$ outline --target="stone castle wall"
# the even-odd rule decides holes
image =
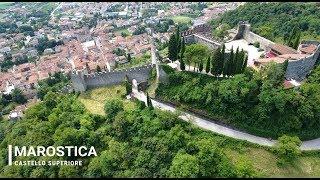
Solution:
[[[210,25],[204,24],[201,25],[195,26],[195,27],[186,31],[181,33],[181,36],[183,36],[185,40],[186,44],[197,43],[199,43],[207,45],[208,47],[212,49],[216,49],[221,46],[221,44],[217,42],[211,40],[196,33],[209,32],[211,31],[211,29]]]
[[[320,56],[320,46],[318,42],[318,46],[317,49],[314,54],[311,55],[305,58],[300,59],[295,61],[289,61],[288,66],[285,77],[289,80],[292,79],[299,81],[301,81],[310,73],[314,66],[317,60]],[[304,43],[306,43],[305,41]]]
[[[93,73],[91,74],[82,74],[82,72],[76,72],[71,74],[71,80],[75,91],[78,92],[82,92],[86,90],[88,88],[94,88],[98,87],[114,85],[120,84],[124,81],[126,74],[131,82],[134,78],[135,79],[139,82],[143,82],[148,80],[150,74],[152,69],[155,65],[151,64],[144,65],[127,69],[110,71],[110,72],[106,71]]]
[[[80,71],[75,71],[77,72],[73,72],[70,74],[71,80],[74,90],[78,92],[78,91],[82,92],[86,90],[87,88],[87,86],[84,79],[84,72]]]
[[[246,22],[242,21],[240,21],[238,27],[238,31],[236,35],[233,39],[234,40],[245,39],[248,43],[252,43],[258,42],[260,43],[260,47],[264,49],[264,50],[268,49],[269,46],[274,44],[275,43],[271,41],[250,31],[251,26]]]
[[[275,43],[269,40],[254,33],[250,31],[251,32],[248,32],[244,34],[244,38],[248,43],[252,43],[252,44],[256,42],[259,42],[260,43],[260,47],[266,50],[269,47],[274,44],[275,44]]]

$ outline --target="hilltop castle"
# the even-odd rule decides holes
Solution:
[[[289,62],[285,77],[289,81],[302,81],[310,72],[313,68],[318,59],[320,59],[320,42],[316,41],[309,40],[305,40],[301,41],[298,50],[293,49],[287,46],[281,44],[277,44],[269,40],[254,33],[250,29],[251,25],[244,21],[239,22],[237,31],[235,35],[231,40],[224,42],[227,52],[232,48],[235,49],[238,47],[248,52],[248,66],[252,67],[257,70],[264,66],[269,62],[283,63],[287,59]],[[192,42],[201,43],[206,45],[212,49],[216,49],[222,46],[223,43],[217,41],[212,38],[210,33],[212,30],[210,26],[211,25],[203,24],[181,33],[182,36],[184,36],[186,43],[194,43]],[[260,47],[258,49],[252,45],[258,43]]]

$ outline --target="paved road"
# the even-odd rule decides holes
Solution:
[[[237,139],[244,140],[261,145],[268,146],[274,146],[276,142],[276,140],[272,140],[265,138],[253,135],[232,129],[215,123],[186,112],[181,112],[180,118],[186,121],[194,124],[204,129],[220,134]],[[320,138],[312,140],[303,142],[300,148],[302,150],[319,150],[320,148]],[[154,107],[164,110],[175,112],[176,108],[172,106],[168,105],[152,99],[152,103]],[[134,89],[132,95],[136,98],[141,101],[144,101],[146,104],[146,97],[145,93],[134,91]]]
[[[51,13],[50,15],[52,20],[53,16],[54,18],[54,12],[59,8],[62,6],[63,2],[61,2]]]

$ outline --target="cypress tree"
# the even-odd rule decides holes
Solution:
[[[185,42],[184,37],[182,37],[181,44],[180,57],[180,59],[183,59],[185,51]]]
[[[248,57],[243,51],[242,53],[242,57],[243,65],[242,66],[241,73],[244,72],[245,68],[247,67]]]
[[[293,48],[296,49],[298,48],[300,41],[301,35],[301,31],[299,31],[298,33],[297,31],[297,36],[295,37],[295,41],[293,43]]]
[[[183,59],[181,57],[180,62],[180,68],[183,72],[185,69],[185,64]]]
[[[209,73],[210,71],[210,67],[211,63],[210,62],[211,60],[210,55],[207,60],[206,66],[206,70],[205,68],[206,73]]]
[[[239,72],[240,67],[241,69],[241,65],[239,61],[240,61],[239,58],[239,45],[236,50],[236,52],[234,56],[234,74],[238,74]]]
[[[129,83],[129,79],[127,75],[125,75],[124,86],[125,84],[126,91],[126,95],[130,94],[132,90],[132,86],[130,82]]]
[[[233,48],[232,46],[228,61],[227,60],[227,65],[226,69],[227,67],[227,71],[226,75],[231,76],[233,72],[232,71],[233,67],[231,66],[233,66],[233,62],[234,56]]]
[[[214,51],[211,63],[212,64],[211,69],[211,74],[213,74],[215,76],[221,75],[219,73],[219,63],[221,62],[219,62],[221,59],[221,51],[220,47]]]
[[[176,44],[176,59],[179,59],[179,55],[181,50],[181,39],[179,26],[177,26],[176,35],[175,33],[176,42],[175,40]]]
[[[175,61],[176,59],[176,47],[177,49],[176,44],[176,39],[174,34],[173,33],[170,37],[168,47],[168,56],[170,60]]]
[[[219,74],[224,74],[224,70],[225,58],[225,46],[223,43],[222,49],[220,54],[218,70],[218,74],[221,75]]]
[[[154,109],[152,105],[152,102],[150,97],[148,93],[147,94],[147,105],[150,109]]]
[[[290,47],[295,48],[293,49],[297,49],[295,47],[296,41],[299,41],[300,40],[300,36],[299,38],[297,37],[301,35],[298,34],[300,34],[300,30],[296,24],[292,30],[286,44]]]
[[[203,68],[203,63],[202,60],[199,64],[199,68],[200,74],[202,72]]]

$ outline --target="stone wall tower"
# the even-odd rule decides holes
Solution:
[[[156,69],[157,78],[159,81],[160,82],[166,82],[167,80],[167,75],[164,71],[159,64],[158,58],[159,60],[158,55],[159,55],[157,50],[154,44],[153,34],[153,30],[151,29],[150,33],[151,49],[151,56],[152,64],[155,65]]]
[[[86,91],[87,87],[84,77],[84,73],[81,71],[75,71],[71,73],[71,80],[75,91],[78,92],[82,92]]]
[[[238,25],[238,30],[236,35],[233,40],[243,39],[246,36],[244,35],[250,32],[250,24],[247,23],[249,22],[244,21],[240,21]]]

